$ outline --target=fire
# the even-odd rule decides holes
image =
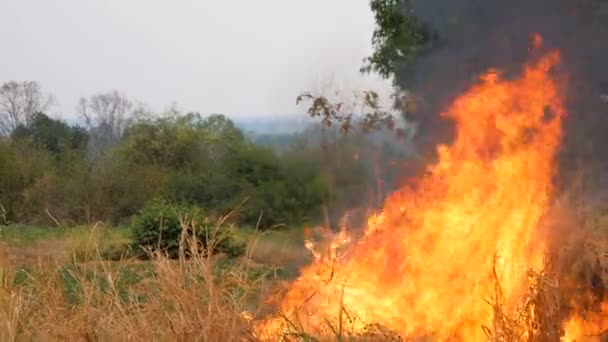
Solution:
[[[518,79],[504,80],[500,72],[493,70],[483,76],[479,83],[457,98],[442,115],[454,121],[456,126],[455,140],[450,146],[438,146],[438,162],[413,186],[401,189],[387,198],[381,212],[369,218],[368,227],[362,238],[352,243],[345,227],[330,240],[321,252],[313,246],[315,259],[290,286],[279,306],[284,315],[264,322],[260,335],[275,336],[296,327],[311,334],[323,337],[334,336],[337,330],[364,333],[370,324],[377,324],[407,339],[427,337],[433,340],[479,341],[486,339],[482,327],[492,325],[492,308],[487,302],[494,294],[496,282],[500,283],[506,309],[514,310],[525,290],[528,269],[543,269],[544,246],[541,239],[537,239],[539,222],[551,198],[555,156],[562,135],[561,120],[565,113],[561,87],[550,71],[559,63],[559,52],[548,53],[526,66]]]
[[[588,306],[587,310],[575,307],[571,316],[564,324],[564,342],[576,342],[599,341],[602,336],[608,332],[608,300],[594,305],[586,305]],[[590,299],[594,296],[587,294],[588,299]]]
[[[565,331],[564,338],[564,342],[573,342],[598,341],[601,334],[608,330],[608,306],[608,302],[603,302],[597,312],[588,312],[584,317],[577,313],[565,323],[564,330]]]

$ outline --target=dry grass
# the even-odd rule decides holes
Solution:
[[[247,238],[250,242],[250,252],[249,256],[251,260],[257,263],[280,267],[286,277],[290,278],[297,275],[301,267],[311,262],[312,258],[309,250],[305,246],[304,230],[291,229],[287,231],[265,231],[267,232],[252,231],[248,232]]]
[[[22,226],[0,227],[0,266],[6,266],[20,267],[40,262],[67,261],[71,260],[84,261],[98,259],[97,250],[105,257],[114,254],[120,257],[120,252],[130,243],[129,232],[124,228],[110,228],[100,224],[91,227],[83,226],[70,228],[52,227],[38,227]]]
[[[149,261],[124,260],[116,262],[104,261],[98,248],[105,235],[99,229],[92,229],[88,238],[72,237],[65,243],[73,250],[86,251],[82,257],[67,257],[65,252],[50,254],[51,247],[39,250],[44,243],[31,247],[40,252],[49,251],[44,258],[28,258],[28,268],[23,268],[23,260],[6,260],[7,254],[0,253],[0,341],[61,340],[88,341],[166,341],[256,341],[254,320],[273,310],[262,300],[276,285],[272,269],[262,267],[256,262],[269,261],[273,263],[300,264],[307,258],[293,244],[300,240],[300,236],[288,238],[279,234],[271,237],[255,234],[246,238],[253,239],[246,257],[230,262],[220,256],[201,255],[192,248],[193,257],[170,260],[156,253]],[[567,213],[563,207],[555,207],[562,215],[548,215],[553,221],[547,223],[551,231],[560,237],[552,240],[551,254],[544,271],[529,271],[529,290],[515,312],[505,310],[499,280],[497,278],[495,296],[487,301],[494,310],[493,326],[483,327],[490,342],[533,342],[560,341],[564,323],[574,313],[593,312],[608,294],[608,246],[600,215],[596,213],[592,224],[580,225],[579,216]],[[327,323],[330,339],[341,341],[399,341],[399,337],[378,326],[370,325],[367,334],[355,334],[349,330],[350,317],[346,307],[336,319]],[[318,341],[311,333],[298,328],[297,322],[289,322],[293,328],[289,336],[277,336],[269,340]],[[196,245],[193,241],[186,241],[187,246]]]
[[[256,293],[256,281],[251,279],[241,265],[235,266],[219,275],[211,260],[200,257],[175,262],[162,257],[156,257],[149,265],[155,276],[131,286],[125,285],[123,265],[114,266],[101,262],[98,266],[89,271],[81,267],[38,267],[29,272],[25,282],[17,286],[9,282],[15,275],[5,271],[0,304],[0,341],[31,340],[180,340],[235,341],[251,335],[250,324],[243,312],[252,308],[246,305]]]
[[[160,254],[154,254],[149,261],[122,260],[118,262],[104,261],[97,248],[92,247],[85,263],[74,257],[70,263],[60,254],[55,260],[40,260],[26,268],[10,260],[0,262],[0,327],[0,341],[60,340],[81,341],[174,341],[240,341],[254,339],[252,330],[251,319],[258,311],[259,297],[266,286],[270,286],[269,273],[246,258],[229,262],[224,257],[203,255],[192,249],[193,256],[171,260]],[[187,246],[194,246],[193,241],[186,241]]]

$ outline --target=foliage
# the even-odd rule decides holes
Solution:
[[[375,18],[376,25],[372,39],[374,51],[372,55],[366,59],[366,64],[360,71],[365,72],[374,71],[386,78],[393,77],[399,70],[412,64],[417,56],[431,46],[433,42],[437,40],[437,35],[430,27],[419,20],[412,12],[410,0],[372,0],[370,4]]]
[[[320,117],[322,127],[330,127],[335,124],[339,125],[341,133],[346,134],[354,127],[358,126],[363,132],[367,133],[373,130],[387,129],[391,130],[395,129],[395,123],[394,118],[389,112],[382,110],[379,101],[379,97],[377,93],[373,91],[362,91],[362,100],[355,105],[360,108],[361,113],[356,114],[352,108],[346,108],[344,102],[333,102],[323,95],[314,95],[310,93],[303,93],[297,97],[296,101],[297,105],[304,101],[311,102],[306,112],[313,118]]]
[[[36,113],[27,126],[22,124],[16,127],[11,136],[12,141],[28,140],[40,147],[49,151],[54,154],[58,154],[66,150],[76,150],[83,151],[88,141],[88,133],[82,128],[77,126],[73,127],[62,121],[53,119],[42,113]]]
[[[187,250],[179,250],[186,242],[195,241],[200,244],[196,251],[212,251],[212,253],[224,253],[232,257],[237,257],[244,253],[244,245],[236,240],[229,228],[223,224],[216,227],[200,209],[190,206],[173,206],[167,200],[157,198],[149,202],[141,211],[132,224],[133,242],[137,248],[143,248],[148,256],[155,252],[161,252],[172,258],[177,258],[180,254],[191,252]]]
[[[204,208],[208,217],[217,218],[237,209],[234,223],[264,229],[302,223],[317,224],[322,219],[324,206],[337,213],[352,206],[367,204],[365,189],[370,183],[370,165],[367,158],[353,159],[353,155],[366,154],[371,157],[372,152],[364,152],[372,141],[357,133],[392,126],[392,117],[378,108],[376,95],[370,92],[362,97],[364,111],[350,116],[350,121],[360,127],[346,139],[338,133],[337,125],[320,129],[314,126],[303,132],[291,134],[278,141],[261,144],[248,140],[229,118],[219,114],[203,117],[197,113],[181,114],[175,111],[166,115],[133,118],[115,146],[92,158],[89,150],[93,127],[86,130],[49,117],[43,113],[36,114],[30,124],[18,126],[11,135],[0,140],[0,222],[69,226],[95,223],[100,221],[113,225],[125,224],[153,198],[162,197],[180,205]],[[346,111],[336,113],[340,120],[346,117]]]
[[[242,223],[267,227],[280,223],[286,223],[312,215],[318,205],[321,194],[306,198],[296,184],[308,184],[314,180],[310,176],[302,177],[297,173],[285,172],[288,163],[271,148],[259,146],[246,141],[243,135],[227,117],[220,115],[213,115],[203,119],[197,114],[189,114],[182,117],[171,117],[136,124],[127,133],[124,141],[117,151],[121,158],[133,168],[151,168],[164,171],[166,182],[160,193],[177,202],[190,203],[209,209],[209,214],[217,216],[230,211],[246,200],[241,208],[239,218]],[[283,197],[286,193],[302,201],[294,201]]]
[[[0,225],[9,223],[9,221],[14,214],[13,205],[12,205],[19,196],[21,188],[19,185],[19,175],[15,166],[16,162],[14,153],[7,142],[1,139],[0,140],[0,221]]]

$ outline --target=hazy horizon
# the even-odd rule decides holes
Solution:
[[[222,113],[231,117],[262,116],[282,116],[300,112],[295,103],[295,97],[304,90],[337,89],[347,95],[354,89],[374,89],[387,98],[391,89],[390,82],[375,76],[360,76],[359,71],[363,58],[371,53],[371,39],[374,23],[368,0],[313,0],[304,5],[299,2],[284,0],[269,0],[253,2],[243,0],[230,2],[182,0],[167,2],[156,0],[113,0],[84,2],[76,0],[25,0],[0,3],[0,31],[5,44],[0,65],[1,82],[32,80],[40,82],[44,90],[53,94],[58,104],[49,112],[73,119],[78,98],[115,89],[125,93],[131,100],[140,101],[155,111],[161,111],[175,101],[179,109],[203,113]]]

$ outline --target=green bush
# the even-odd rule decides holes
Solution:
[[[144,251],[146,256],[153,252],[161,252],[172,258],[179,257],[181,242],[184,254],[189,255],[193,252],[200,253],[222,253],[232,257],[237,257],[243,254],[245,250],[245,245],[236,239],[230,226],[223,224],[218,225],[211,222],[207,216],[199,208],[185,205],[174,205],[163,199],[157,198],[147,203],[134,220],[132,226],[133,241],[137,250]]]

